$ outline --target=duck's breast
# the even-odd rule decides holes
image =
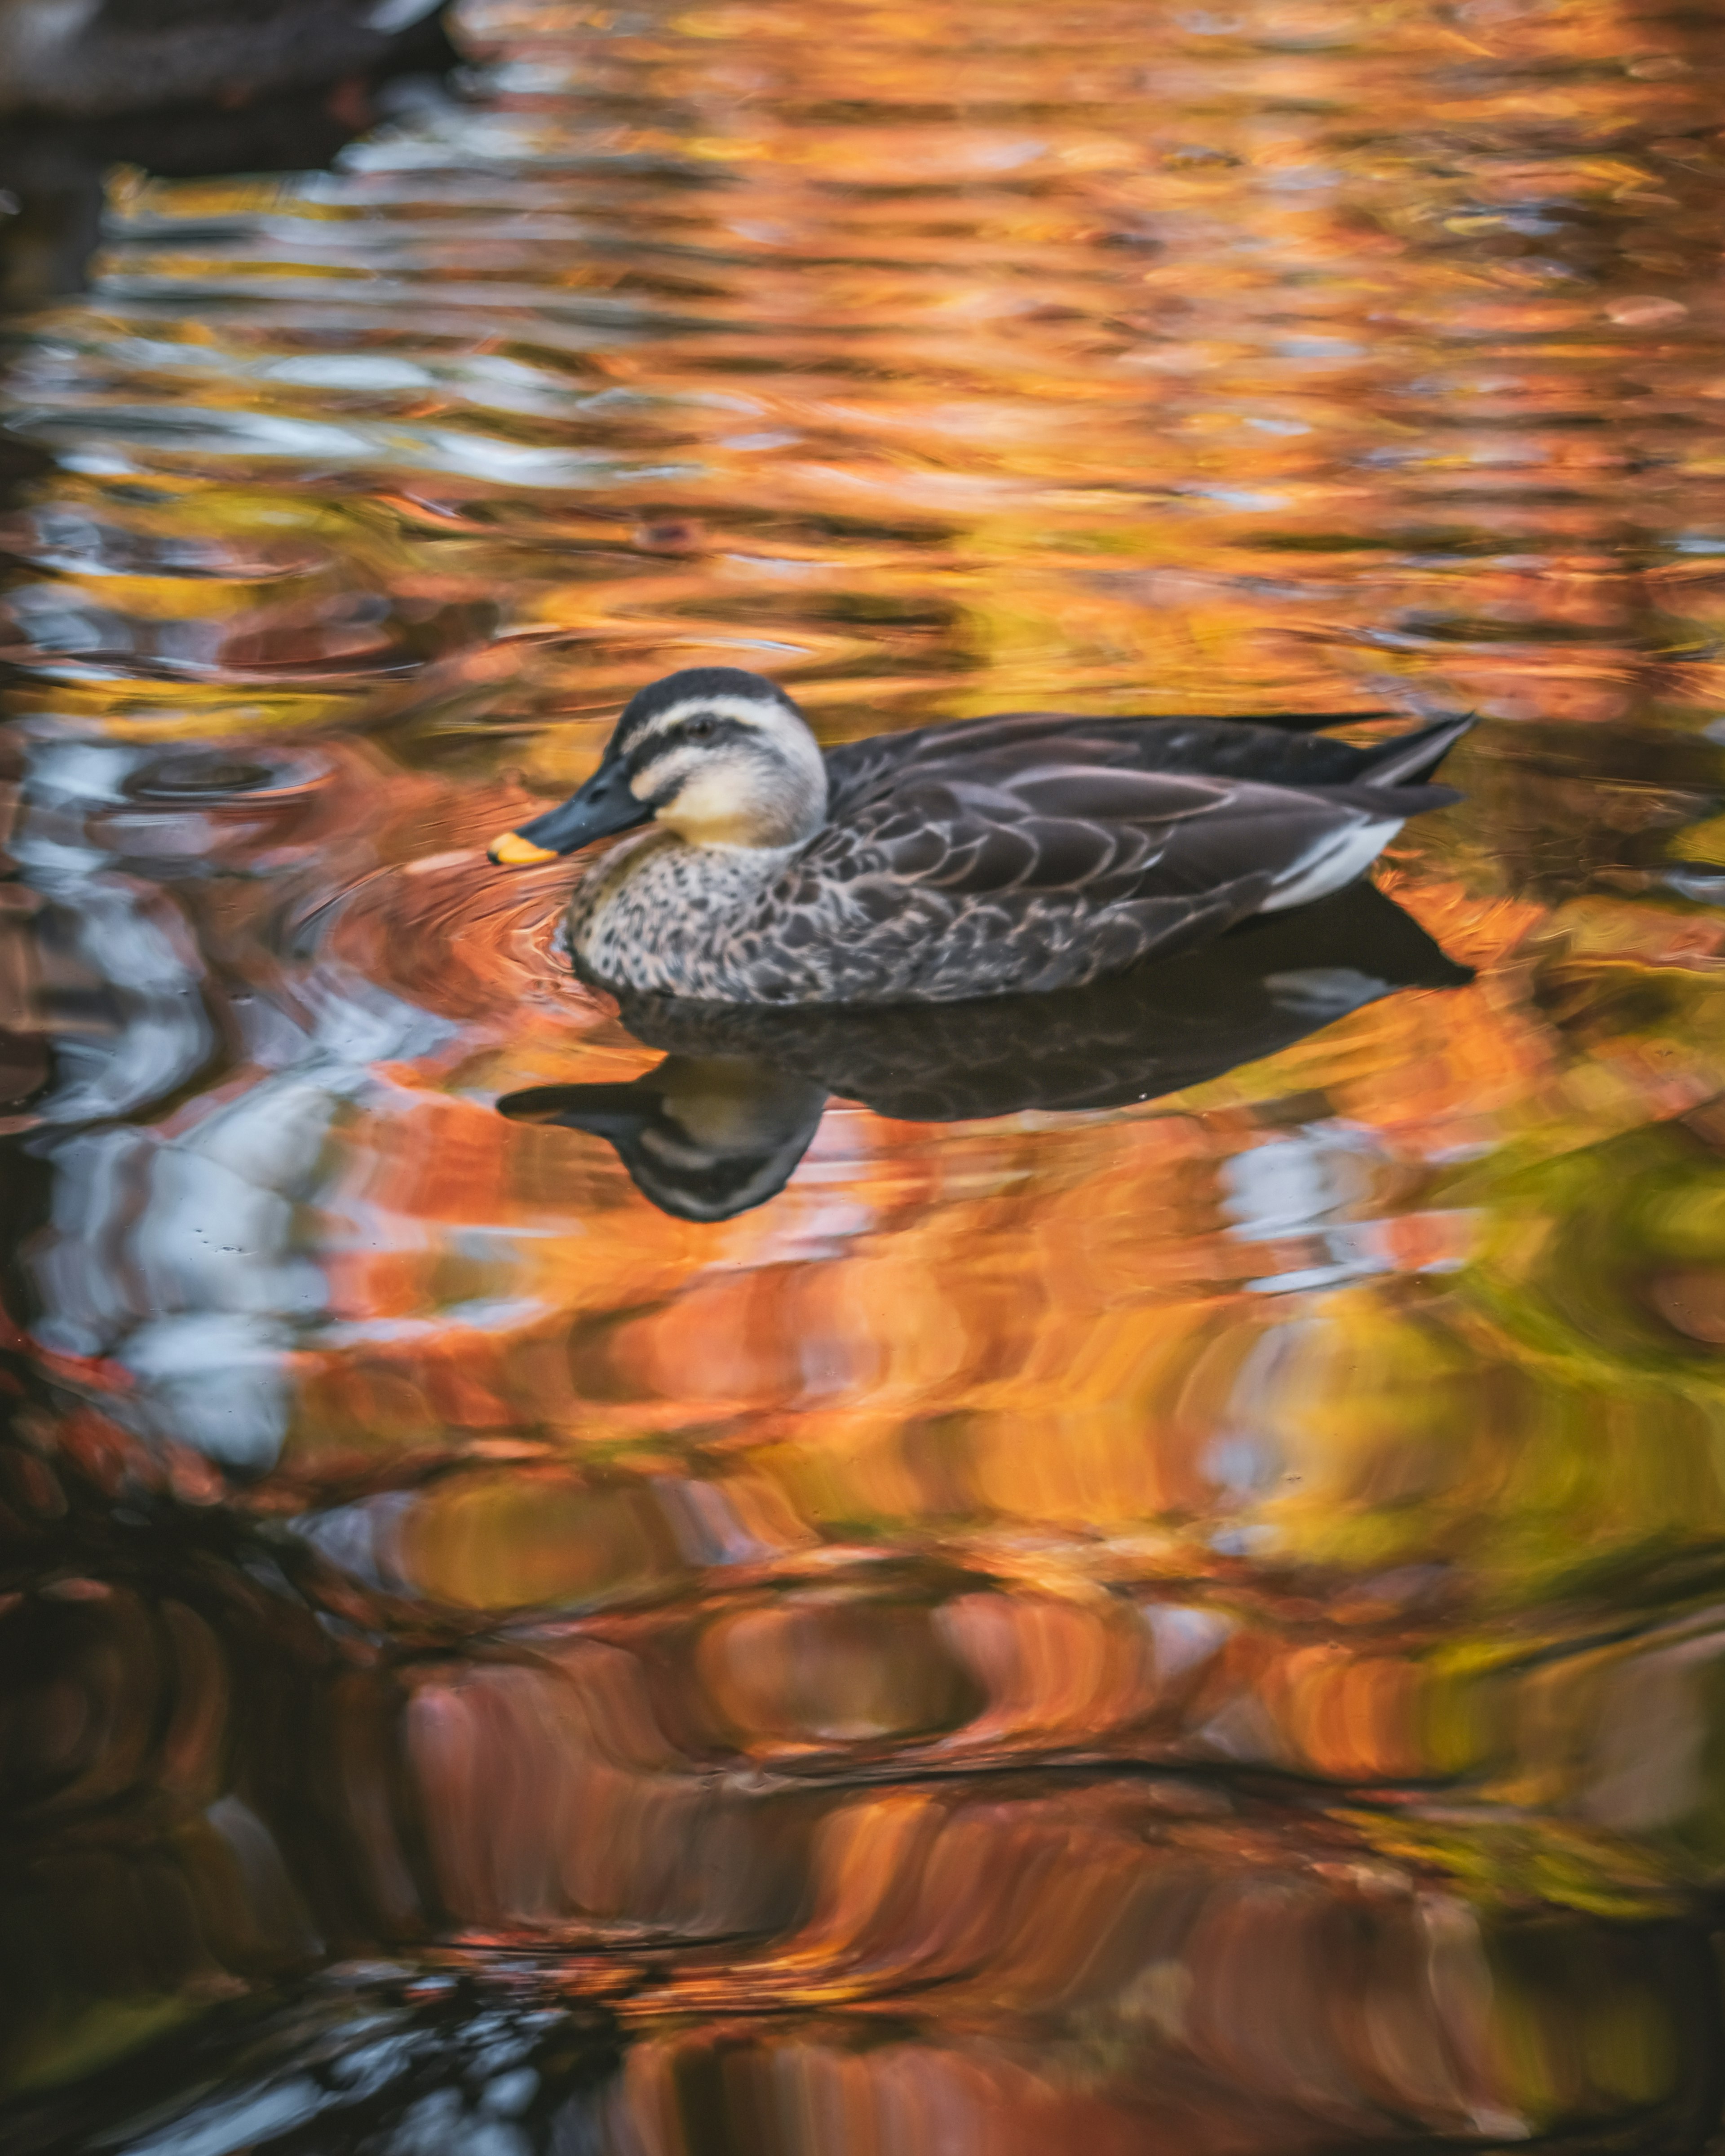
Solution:
[[[722,1000],[737,992],[739,969],[760,941],[758,902],[798,850],[691,846],[667,830],[654,829],[623,843],[586,873],[571,898],[565,933],[577,967],[599,980],[657,993]]]

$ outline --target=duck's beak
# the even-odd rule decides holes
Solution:
[[[603,764],[592,778],[564,803],[496,839],[487,850],[493,864],[514,867],[539,864],[649,820],[654,814],[653,807],[637,799],[629,788],[619,762]]]

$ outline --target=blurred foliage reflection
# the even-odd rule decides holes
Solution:
[[[1717,13],[1616,0],[1247,0],[1219,13],[1101,0],[1051,13],[991,0],[585,8],[568,0],[480,0],[459,18],[472,94],[431,91],[320,174],[162,182],[117,171],[90,290],[10,325],[12,457],[1,648],[15,685],[0,772],[1,1352],[0,2116],[9,2149],[283,2156],[1014,2156],[1565,2144],[1671,2153],[1717,2145],[1725,2046],[1715,1944],[1725,1856],[1725,537],[1720,514],[1725,55]],[[754,665],[790,682],[828,739],[1007,707],[1356,714],[1478,707],[1456,808],[1411,828],[1353,908],[1116,1003],[957,1033],[696,1034],[576,988],[552,945],[567,872],[491,873],[483,840],[584,774],[630,689],[698,660]]]

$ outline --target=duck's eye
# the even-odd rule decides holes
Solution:
[[[715,722],[711,717],[696,717],[688,721],[685,731],[688,737],[696,740],[702,740],[711,737],[715,730]]]

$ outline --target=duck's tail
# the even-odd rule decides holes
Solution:
[[[1423,779],[1435,771],[1452,747],[1477,723],[1478,714],[1471,713],[1458,718],[1445,718],[1374,747],[1354,783],[1374,788],[1401,785]]]

